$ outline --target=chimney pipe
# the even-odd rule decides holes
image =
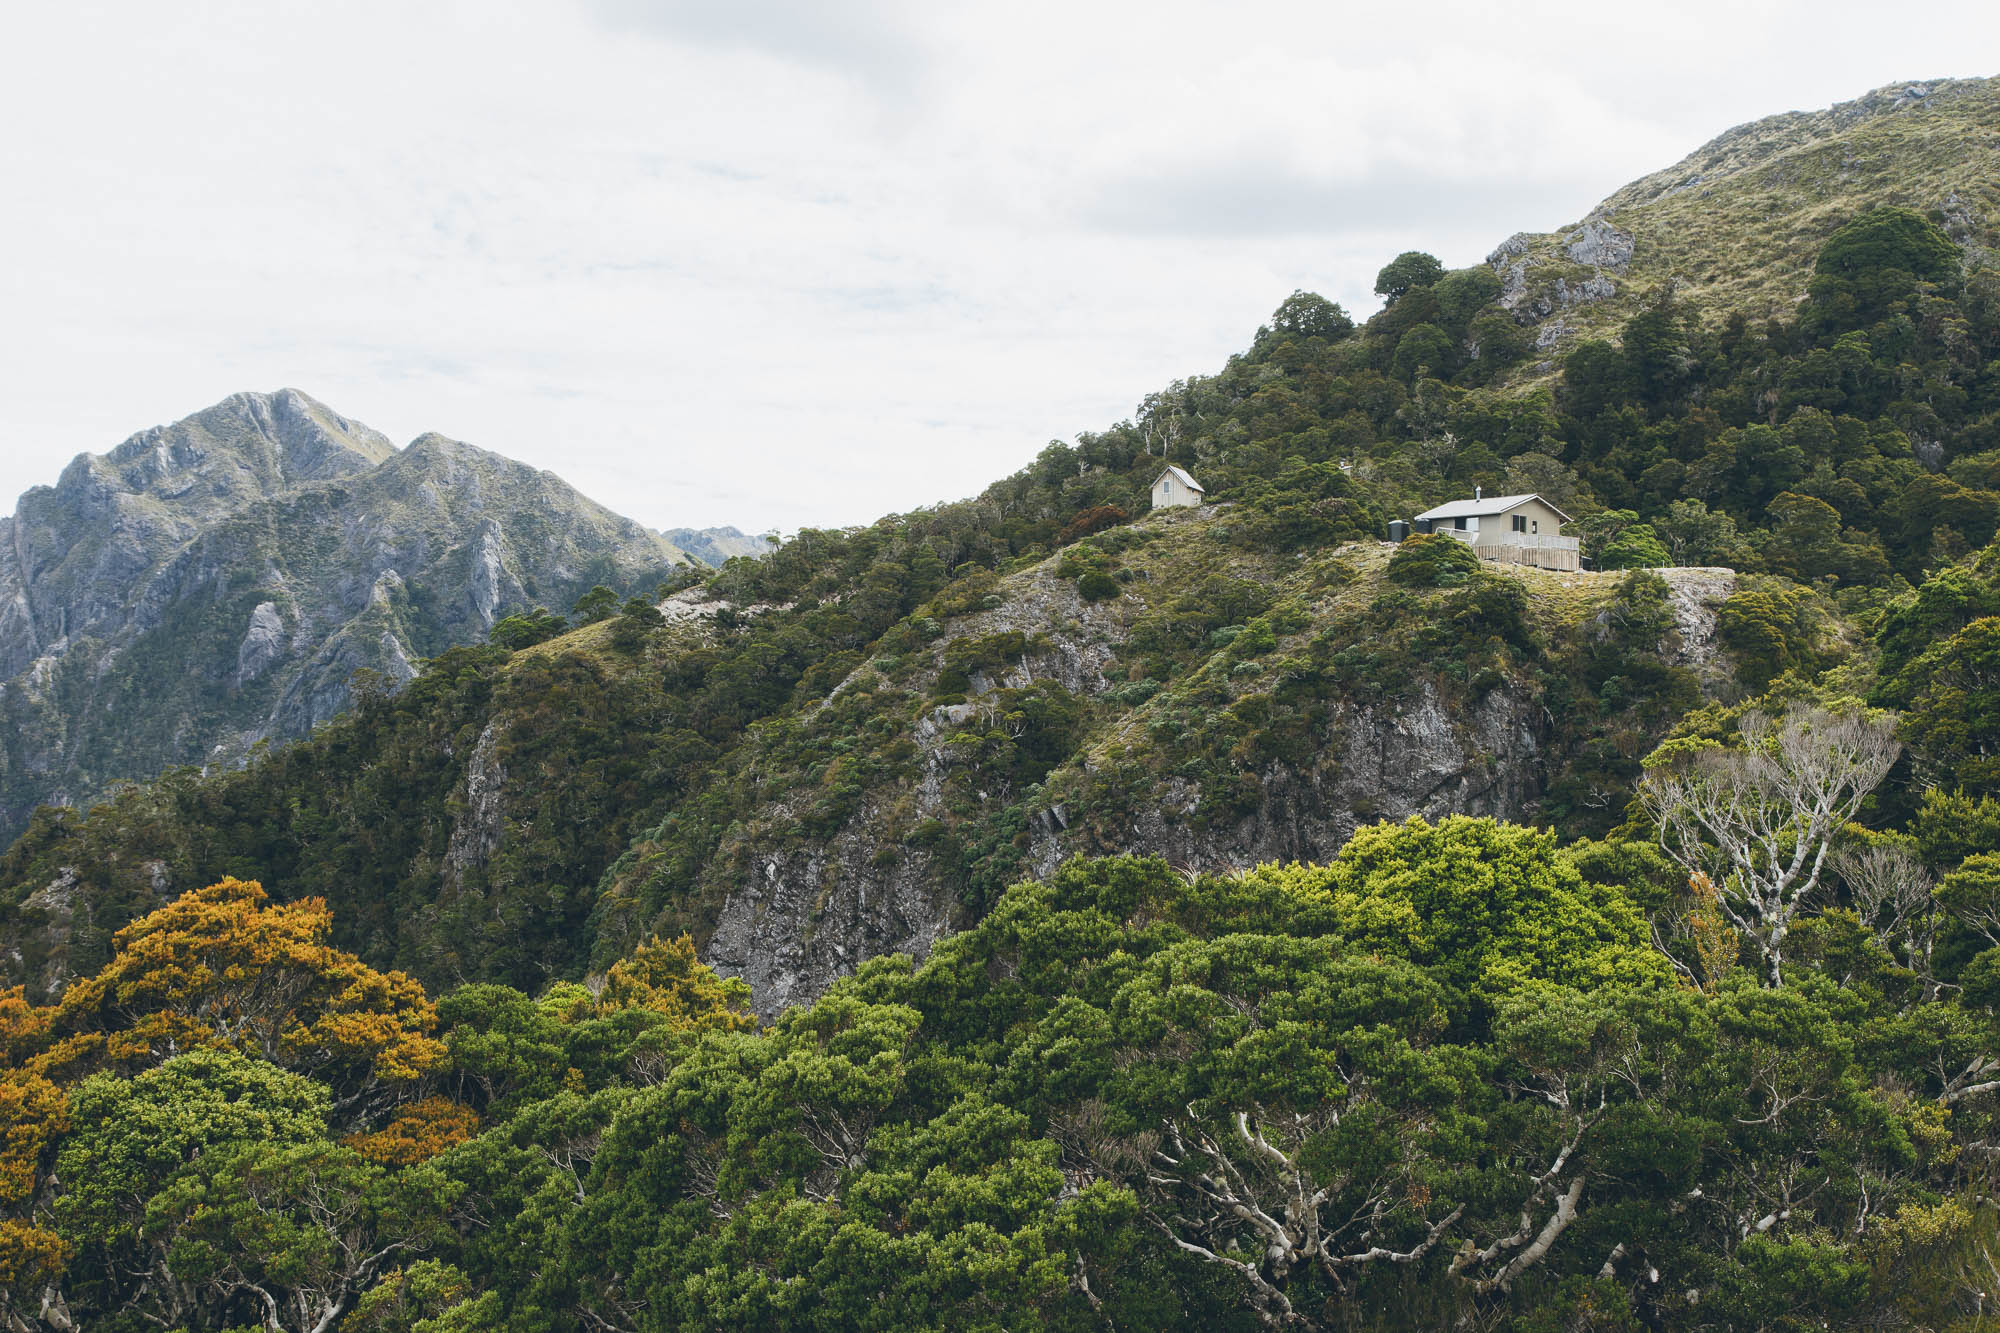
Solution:
[[[1482,488],[1476,484],[1475,489],[1475,495],[1474,497],[1476,502],[1482,498]]]

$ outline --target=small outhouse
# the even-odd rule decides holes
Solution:
[[[1198,506],[1204,503],[1205,490],[1189,473],[1177,466],[1168,465],[1153,483],[1151,490],[1151,506],[1155,509],[1179,506]]]

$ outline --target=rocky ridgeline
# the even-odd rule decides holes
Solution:
[[[1783,113],[1730,129],[1669,167],[1633,182],[1604,199],[1581,223],[1546,234],[1516,233],[1486,258],[1503,285],[1501,305],[1533,333],[1543,360],[1527,363],[1535,375],[1553,368],[1553,357],[1581,336],[1609,336],[1638,309],[1664,296],[1719,312],[1784,313],[1802,297],[1817,247],[1838,224],[1871,206],[1894,203],[1935,213],[1972,263],[1985,258],[1996,242],[1989,219],[2000,215],[1993,123],[2000,118],[2000,79],[1939,79],[1893,84],[1821,111]],[[1719,245],[1714,237],[1732,233],[1747,243]]]

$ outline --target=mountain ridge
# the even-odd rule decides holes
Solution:
[[[1668,297],[1712,320],[1736,312],[1756,318],[1789,313],[1804,296],[1813,254],[1836,226],[1870,207],[1896,204],[1939,213],[1972,264],[2000,245],[2000,139],[1991,128],[2000,120],[2000,78],[1952,78],[1891,83],[1823,110],[1784,112],[1727,129],[1678,161],[1615,190],[1576,223],[1545,233],[1516,233],[1498,245],[1485,262],[1504,283],[1503,305],[1535,333],[1536,348],[1545,354],[1609,332],[1636,310]],[[1711,244],[1725,230],[1740,243]],[[1534,363],[1530,383],[1550,367]]]
[[[624,593],[648,588],[687,555],[660,536],[582,496],[554,475],[432,432],[404,448],[296,390],[236,394],[177,422],[135,433],[103,455],[80,454],[53,485],[30,488],[0,528],[0,707],[9,725],[0,764],[0,828],[12,833],[40,801],[89,802],[118,781],[146,780],[175,763],[233,764],[258,743],[301,736],[347,707],[357,669],[398,685],[416,672],[415,662],[456,643],[480,640],[500,617],[546,602],[563,606],[600,581]],[[106,709],[128,717],[109,727]]]

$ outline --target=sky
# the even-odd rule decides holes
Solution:
[[[1365,317],[1376,270],[1408,248],[1468,266],[1513,232],[1558,229],[1629,180],[1669,165],[1726,127],[1786,110],[1818,108],[1900,80],[2000,73],[2000,8],[1990,2],[1903,4],[1680,0],[1673,4],[1049,0],[546,0],[65,3],[8,7],[0,55],[0,498],[54,480],[67,460],[246,389],[298,388],[403,443],[431,429],[554,471],[592,497],[651,526],[840,526],[974,493],[1056,440],[1111,425],[1172,379],[1215,371],[1293,289],[1316,290]]]

